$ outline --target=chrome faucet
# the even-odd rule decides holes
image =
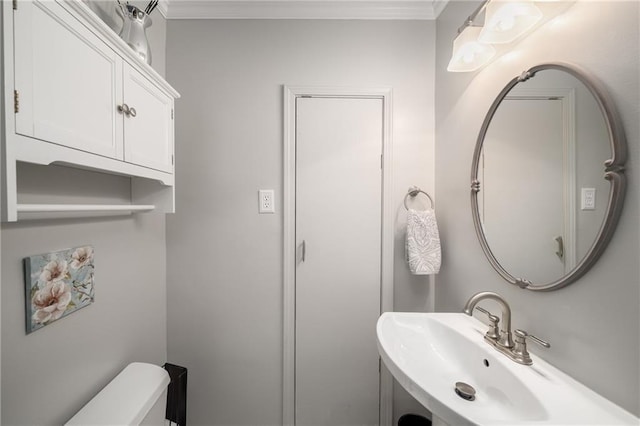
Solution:
[[[496,301],[501,306],[502,310],[501,324],[500,329],[499,336],[496,342],[499,346],[510,349],[514,346],[511,331],[511,310],[505,299],[497,293],[485,291],[486,292],[480,292],[472,296],[467,302],[464,308],[464,312],[471,317],[474,309],[479,302],[485,299],[491,299]]]
[[[522,330],[515,330],[516,342],[515,346],[512,338],[511,327],[511,310],[506,300],[496,293],[485,291],[474,295],[466,302],[463,312],[471,317],[475,308],[489,317],[490,327],[484,337],[485,341],[512,360],[521,364],[528,365],[532,365],[532,360],[527,350],[526,339],[529,338],[544,347],[549,348],[550,344]],[[491,299],[497,302],[502,308],[502,322],[498,331],[499,318],[488,311],[476,305],[481,301],[486,299]]]

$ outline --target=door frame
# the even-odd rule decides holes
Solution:
[[[295,219],[296,157],[295,153],[296,99],[302,97],[379,99],[383,100],[383,135],[382,160],[381,253],[381,282],[380,313],[393,310],[393,271],[394,247],[392,192],[392,142],[391,133],[392,89],[387,87],[369,88],[294,86],[283,87],[284,108],[283,119],[284,148],[283,153],[284,182],[283,193],[284,246],[283,259],[283,420],[283,426],[295,426],[295,272],[296,262]],[[392,419],[393,380],[391,375],[380,360],[380,384],[379,413],[380,425],[391,425]]]

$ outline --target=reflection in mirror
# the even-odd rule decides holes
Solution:
[[[524,79],[515,79],[502,91],[486,118],[477,144],[472,175],[475,189],[472,193],[475,224],[483,248],[493,266],[507,281],[532,289],[547,290],[563,286],[581,276],[595,260],[610,237],[608,222],[616,222],[622,202],[624,179],[620,172],[611,183],[605,179],[605,162],[615,156],[613,150],[625,141],[617,123],[610,134],[611,108],[605,116],[600,106],[610,104],[596,88],[575,69],[557,65],[535,67]],[[624,161],[624,148],[619,153],[620,166]],[[613,207],[609,202],[610,196],[620,203]]]
[[[591,245],[604,218],[610,184],[603,179],[603,164],[611,155],[606,124],[596,101],[586,87],[573,76],[557,70],[546,70],[538,73],[535,78],[519,84],[509,92],[494,115],[485,137],[482,153],[482,174],[483,190],[480,195],[482,226],[494,254],[506,269],[516,275],[537,283],[551,282],[560,278],[576,266],[576,260],[584,257]],[[594,207],[583,206],[583,188],[591,190]],[[527,253],[522,257],[522,250],[514,250],[514,243]]]

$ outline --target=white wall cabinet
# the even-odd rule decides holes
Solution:
[[[130,112],[125,114],[124,125],[124,159],[128,162],[172,173],[173,169],[173,137],[174,133],[173,124],[173,98],[158,89],[141,73],[127,64],[124,68],[124,75],[123,82],[125,97],[125,103]]]
[[[132,177],[132,205],[145,200],[145,207],[131,210],[148,210],[155,206],[161,211],[174,212],[173,159],[174,143],[173,105],[179,94],[149,66],[141,61],[118,36],[79,0],[30,0],[14,2],[2,2],[3,46],[4,155],[3,162],[3,221],[15,221],[21,211],[37,211],[38,207],[20,205],[16,191],[16,161],[46,165],[59,164]],[[159,188],[143,180],[160,182]],[[101,206],[100,210],[108,210],[108,206]],[[53,207],[59,211],[65,207]]]

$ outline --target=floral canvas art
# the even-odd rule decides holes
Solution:
[[[94,252],[92,246],[83,246],[46,254],[31,256],[24,259],[25,268],[26,310],[26,333],[30,333],[51,323],[94,302]]]

